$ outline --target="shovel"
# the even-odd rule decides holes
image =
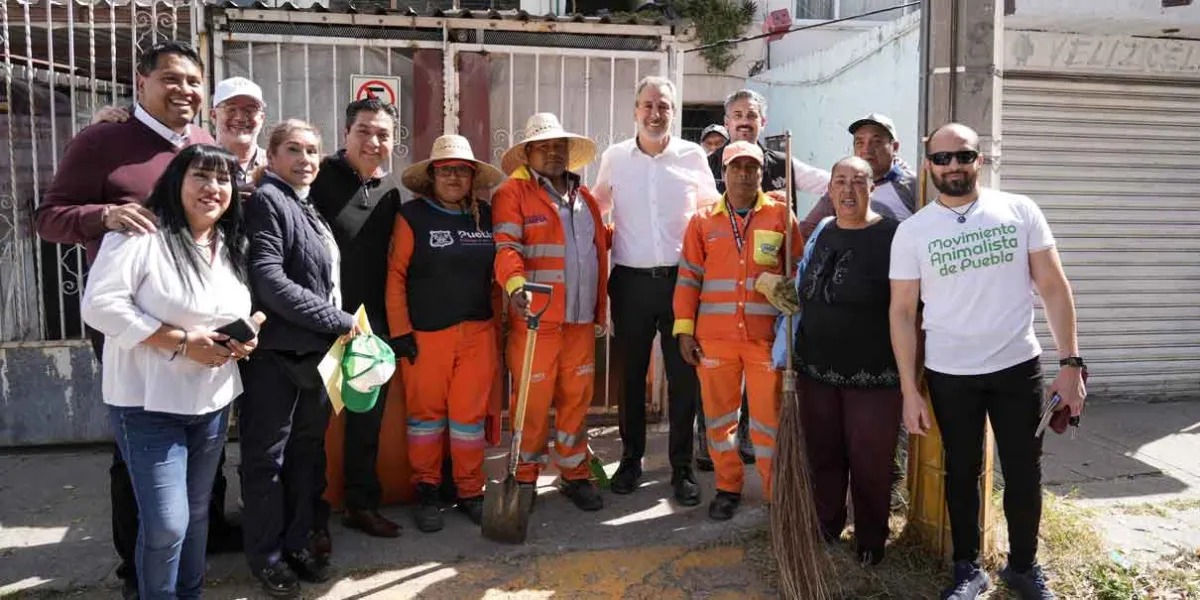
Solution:
[[[547,300],[537,312],[527,309],[526,316],[527,336],[524,350],[518,396],[511,421],[512,434],[509,457],[505,479],[501,482],[490,481],[485,490],[482,525],[482,533],[487,538],[501,543],[523,544],[526,538],[528,521],[535,494],[535,485],[520,485],[516,480],[530,380],[540,318],[548,307],[553,288],[549,285],[526,283],[523,290],[533,294],[544,294]]]

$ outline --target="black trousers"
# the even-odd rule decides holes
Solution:
[[[985,417],[991,422],[1005,484],[1003,499],[1010,544],[1009,564],[1019,571],[1025,571],[1036,562],[1037,540],[1041,515],[1041,469],[1042,439],[1035,437],[1043,396],[1043,380],[1039,360],[1035,358],[1012,367],[990,374],[959,376],[926,371],[934,412],[943,439],[946,467],[945,485],[948,511],[951,522],[954,560],[978,561],[980,541],[978,522],[980,500],[979,477],[982,469]]]
[[[244,372],[244,392],[239,423],[241,439],[244,549],[251,569],[256,572],[280,559],[283,551],[298,551],[307,548],[312,527],[328,517],[328,505],[322,497],[326,487],[326,461],[324,438],[330,415],[330,402],[323,388],[301,389],[290,379],[274,353],[268,350],[259,350],[248,359]]]
[[[380,431],[388,389],[386,383],[380,390],[379,398],[372,410],[362,413],[345,410],[345,437],[343,454],[345,506],[348,510],[374,510],[379,507],[382,493],[381,486],[377,473],[377,461]]]
[[[113,543],[121,562],[116,571],[116,575],[123,580],[137,581],[134,558],[139,527],[138,507],[128,470],[118,445],[114,443],[112,447],[113,459],[109,469],[110,485],[111,522]],[[231,527],[225,517],[225,504],[227,481],[223,471],[227,455],[223,447],[213,486],[209,508],[209,541],[218,541]],[[96,330],[86,326],[86,332],[98,362],[102,360],[105,336]]]
[[[668,407],[670,424],[668,448],[670,465],[674,468],[690,468],[693,457],[693,439],[692,430],[698,404],[699,388],[695,370],[683,360],[672,332],[674,321],[672,305],[677,269],[664,269],[655,274],[618,265],[612,270],[609,285],[614,331],[614,355],[623,360],[621,387],[619,398],[619,429],[623,444],[623,459],[643,459],[646,449],[646,374],[650,365],[651,351],[655,333],[659,334],[668,386]]]

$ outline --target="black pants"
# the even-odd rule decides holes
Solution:
[[[283,551],[299,551],[308,547],[309,535],[315,523],[322,524],[328,517],[328,506],[322,497],[326,487],[326,461],[324,438],[330,415],[330,402],[323,388],[300,389],[289,377],[274,352],[261,349],[249,358],[245,367],[244,392],[239,423],[242,454],[242,478],[244,547],[249,565],[256,572],[279,560]]]
[[[650,365],[651,351],[655,333],[659,334],[668,386],[669,436],[669,460],[672,468],[690,468],[693,457],[693,443],[692,430],[698,403],[699,387],[694,368],[684,361],[672,332],[674,321],[672,305],[677,269],[664,269],[655,274],[618,265],[613,270],[609,285],[614,331],[614,355],[623,360],[621,392],[619,396],[619,427],[623,445],[623,459],[643,459],[646,448],[646,374]]]
[[[109,470],[110,486],[111,520],[113,543],[121,562],[116,571],[116,575],[123,580],[137,581],[134,558],[139,527],[138,507],[128,470],[118,446],[113,443],[113,460]],[[213,486],[209,508],[209,541],[219,541],[230,527],[225,517],[225,504],[227,481],[223,472],[226,456],[223,448]],[[104,334],[87,326],[86,332],[98,362],[102,360],[105,339]]]
[[[926,371],[934,411],[943,440],[946,466],[945,487],[954,548],[954,560],[978,561],[980,538],[978,519],[980,503],[979,477],[982,469],[985,417],[991,421],[1005,483],[1003,502],[1008,528],[1010,548],[1009,564],[1019,571],[1026,570],[1036,562],[1037,542],[1041,513],[1041,468],[1042,438],[1035,438],[1043,394],[1043,382],[1039,360],[1035,358],[1012,367],[991,374],[959,376]]]
[[[377,473],[377,461],[380,431],[388,388],[386,384],[380,390],[379,399],[371,410],[364,413],[345,411],[345,429],[343,458],[344,476],[345,507],[349,510],[374,510],[379,507],[382,493],[381,486]]]

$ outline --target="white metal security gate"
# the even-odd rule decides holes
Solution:
[[[83,338],[78,311],[84,272],[83,249],[40,242],[33,228],[33,213],[50,181],[68,139],[89,122],[97,107],[113,104],[127,106],[132,103],[137,55],[144,49],[166,39],[197,40],[195,7],[190,0],[147,0],[116,2],[37,1],[0,0],[0,93],[0,249],[0,343],[19,343]]]
[[[1004,81],[1002,183],[1005,190],[1029,195],[1043,208],[1056,236],[1066,269],[1076,294],[1081,350],[1091,370],[1090,392],[1109,397],[1156,399],[1200,398],[1200,232],[1200,193],[1195,174],[1200,171],[1200,81],[1167,83],[1094,78],[1036,77],[1008,75]],[[1043,318],[1039,314],[1038,331],[1045,348],[1054,348]],[[1048,370],[1058,370],[1053,351],[1046,352]]]

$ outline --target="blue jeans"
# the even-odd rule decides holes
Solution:
[[[226,437],[229,408],[202,415],[184,415],[147,411],[140,407],[110,407],[110,419],[118,445],[127,465],[137,501],[140,518],[135,557],[140,597],[144,600],[199,598],[203,586],[209,503],[212,485]]]

